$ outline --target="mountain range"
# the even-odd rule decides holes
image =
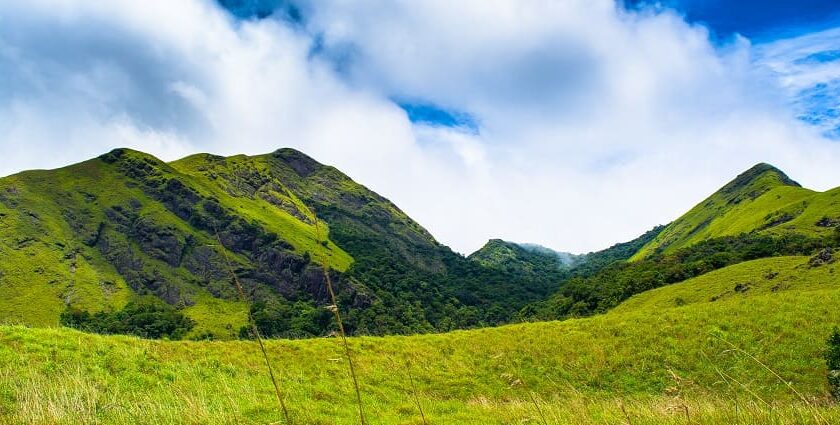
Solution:
[[[0,318],[0,322],[36,326],[76,325],[83,328],[92,315],[106,322],[162,311],[183,318],[182,333],[167,333],[165,324],[155,322],[158,336],[223,339],[245,337],[249,313],[264,336],[291,337],[325,336],[334,330],[325,277],[334,283],[348,332],[355,334],[423,333],[502,324],[516,321],[555,319],[604,312],[636,293],[685,280],[742,261],[785,255],[813,255],[823,249],[840,246],[840,188],[821,193],[805,189],[777,169],[764,163],[751,168],[669,225],[658,227],[633,240],[598,252],[575,256],[530,244],[518,244],[495,239],[467,258],[452,251],[388,200],[357,183],[339,171],[290,148],[264,155],[224,157],[201,153],[168,163],[131,149],[117,149],[99,157],[60,169],[27,171],[0,179]],[[237,293],[235,281],[242,283],[245,299]]]

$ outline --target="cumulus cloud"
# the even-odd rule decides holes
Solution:
[[[602,248],[672,219],[739,172],[759,161],[773,162],[804,183],[823,189],[840,183],[840,145],[826,141],[819,130],[798,119],[779,74],[755,63],[756,47],[741,37],[722,47],[709,41],[708,31],[666,11],[624,11],[609,0],[437,1],[315,1],[300,9],[301,23],[284,19],[238,20],[210,1],[117,1],[97,3],[69,0],[0,1],[0,147],[4,152],[0,175],[28,168],[52,167],[93,156],[117,146],[136,147],[170,160],[198,150],[223,154],[267,152],[282,146],[295,147],[339,168],[394,201],[444,242],[467,254],[492,237],[531,242],[577,252]],[[400,102],[432,105],[470,119],[469,128],[410,121]]]

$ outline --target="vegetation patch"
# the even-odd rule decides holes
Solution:
[[[154,299],[148,299],[134,302],[129,302],[122,310],[114,312],[106,312],[102,311],[91,314],[87,311],[73,310],[67,310],[61,314],[61,325],[89,332],[105,334],[115,334],[134,335],[144,338],[158,339],[163,338],[176,340],[182,338],[195,326],[195,322],[181,313],[171,306]]]

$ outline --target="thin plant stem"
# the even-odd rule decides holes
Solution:
[[[627,422],[627,425],[633,425],[632,422],[631,418],[626,409],[623,401],[620,401],[620,408]]]
[[[406,368],[410,383],[415,403],[419,411],[423,424],[426,425],[427,423],[423,409],[419,399],[418,393],[416,387],[411,369],[411,363],[407,361]]]
[[[732,347],[732,351],[742,354],[746,356],[769,372],[790,389],[803,403],[810,408],[815,419],[817,419],[818,423],[828,423],[828,422],[809,400],[793,387],[791,383],[783,378],[775,371],[750,353],[744,350],[730,342],[722,338],[714,336],[719,340]]]
[[[251,312],[250,307],[242,286],[233,268],[223,243],[219,235],[218,230],[214,228],[216,238],[219,244],[226,266],[234,281],[241,301],[246,303],[249,324],[252,332],[257,341],[265,362],[271,380],[274,387],[276,397],[281,408],[286,424],[292,424],[289,413],[286,406],[280,386],[276,378],[266,349]]]
[[[539,416],[540,416],[541,422],[544,425],[548,425],[548,423],[535,397],[533,391],[528,390],[528,393],[533,404]]]
[[[344,328],[343,323],[328,268],[325,259],[322,264],[322,268],[328,291],[332,305],[331,306],[340,335],[353,384],[355,391],[360,421],[360,425],[365,425],[366,422],[364,414],[363,403],[354,364]],[[327,239],[326,235],[322,235],[317,216],[310,210],[314,218],[315,227],[318,238],[322,243],[326,243]]]

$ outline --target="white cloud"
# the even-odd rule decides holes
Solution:
[[[840,106],[837,101],[840,96],[840,27],[788,39],[781,40],[761,46],[755,52],[756,64],[775,75],[781,87],[786,93],[795,112],[804,120],[812,123],[831,136],[840,139]]]
[[[127,145],[170,159],[199,150],[223,154],[267,152],[282,146],[296,147],[338,168],[394,201],[443,241],[467,253],[492,237],[533,242],[573,252],[597,249],[635,236],[655,224],[669,221],[740,171],[759,161],[773,162],[804,183],[826,188],[840,183],[840,145],[828,142],[797,120],[773,74],[755,67],[751,57],[755,48],[743,38],[721,48],[710,44],[705,28],[689,25],[673,13],[623,13],[610,0],[437,1],[317,1],[303,12],[309,20],[303,29],[276,20],[235,21],[209,1],[117,1],[98,3],[68,0],[19,2],[0,0],[0,147],[4,154],[0,175],[24,169],[58,166]],[[391,98],[417,99],[471,114],[480,125],[478,133],[411,123]]]

